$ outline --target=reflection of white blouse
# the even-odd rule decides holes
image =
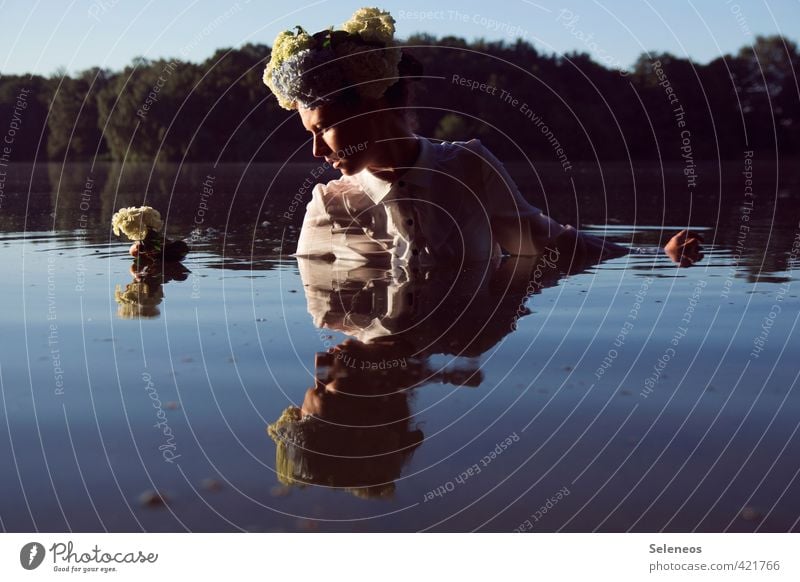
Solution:
[[[306,296],[308,311],[316,328],[340,331],[367,344],[384,336],[403,336],[420,350],[429,353],[447,353],[474,356],[481,354],[513,330],[516,320],[530,312],[523,304],[527,297],[557,283],[558,279],[543,257],[521,257],[506,261],[494,260],[484,263],[473,263],[467,268],[453,270],[439,267],[415,269],[383,269],[341,261],[330,262],[299,257],[298,267]]]
[[[523,239],[522,248],[532,248],[531,229],[554,236],[565,230],[526,201],[500,161],[477,138],[466,142],[434,142],[416,135],[420,142],[420,153],[416,162],[394,183],[383,181],[366,170],[315,186],[311,200],[307,207],[296,254],[300,256],[333,256],[341,260],[369,261],[391,259],[391,264],[432,264],[443,259],[456,265],[463,261],[483,261],[500,254],[499,240]],[[507,231],[499,234],[498,227]]]

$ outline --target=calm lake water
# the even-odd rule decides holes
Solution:
[[[9,168],[0,200],[0,238],[3,344],[0,359],[0,524],[5,531],[677,531],[800,531],[799,335],[800,174],[789,165],[759,160],[753,168],[755,196],[747,196],[740,162],[701,165],[699,187],[689,193],[679,166],[577,166],[569,176],[556,166],[509,167],[527,196],[554,217],[626,245],[653,249],[688,224],[705,234],[705,259],[690,269],[679,269],[662,254],[632,254],[565,276],[534,260],[387,277],[385,271],[301,261],[291,257],[305,205],[291,202],[315,166],[207,166],[17,165]],[[126,243],[110,233],[110,217],[117,208],[146,203],[163,211],[169,236],[186,238],[192,250],[181,266],[134,281]],[[285,409],[305,404],[323,420],[298,424]],[[164,494],[168,504],[147,503],[148,490]]]

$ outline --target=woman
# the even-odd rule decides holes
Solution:
[[[313,135],[313,154],[341,172],[342,178],[315,186],[298,241],[297,256],[391,262],[392,266],[480,261],[502,254],[530,256],[556,251],[566,265],[583,264],[629,253],[628,249],[555,222],[525,200],[503,166],[478,140],[435,143],[413,133],[408,117],[411,80],[421,75],[420,64],[394,44],[394,20],[389,13],[375,8],[362,8],[339,30],[329,29],[310,36],[299,26],[296,33],[285,32],[278,35],[263,79],[285,109],[297,109],[305,129]],[[701,258],[698,237],[684,230],[667,244],[667,253],[684,267]]]

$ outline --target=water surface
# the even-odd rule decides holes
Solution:
[[[798,350],[798,175],[762,161],[757,194],[748,206],[738,163],[704,167],[703,191],[687,194],[680,170],[653,165],[579,168],[569,177],[558,167],[513,170],[527,197],[555,217],[624,244],[653,249],[687,224],[704,232],[706,257],[698,266],[680,270],[663,255],[633,254],[565,275],[531,260],[389,277],[385,271],[299,262],[292,256],[304,205],[292,201],[313,166],[204,166],[16,165],[9,174],[0,215],[3,347],[0,357],[0,523],[5,531],[420,531],[787,531],[800,529]],[[110,232],[110,216],[117,208],[146,203],[163,210],[171,236],[185,237],[193,249],[182,265],[135,281],[126,244]],[[268,432],[288,407],[305,404],[322,408],[326,424]],[[168,505],[151,507],[139,497],[152,489],[165,494]]]

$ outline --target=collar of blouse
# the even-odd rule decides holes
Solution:
[[[420,141],[420,153],[413,166],[408,169],[397,182],[393,183],[380,179],[365,169],[354,175],[361,187],[374,204],[378,204],[385,199],[394,186],[403,187],[410,185],[419,187],[419,192],[426,192],[431,183],[432,169],[435,164],[433,146],[427,139],[418,135],[414,134],[415,138]]]

